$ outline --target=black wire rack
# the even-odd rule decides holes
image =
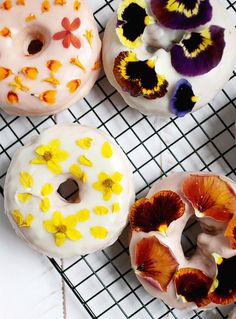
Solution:
[[[26,117],[14,117],[0,112],[0,200],[3,200],[3,190],[5,177],[12,155],[16,149],[28,142],[31,136],[38,134],[46,128],[65,121],[91,125],[102,129],[115,138],[127,155],[133,167],[134,177],[137,197],[145,196],[151,185],[157,180],[166,176],[171,172],[182,171],[211,171],[225,175],[236,181],[236,153],[234,133],[235,129],[236,107],[236,74],[235,69],[227,84],[214,100],[199,111],[184,118],[161,119],[154,117],[147,117],[128,107],[118,93],[112,88],[103,73],[100,77],[95,86],[87,97],[69,109],[56,116],[34,118]],[[226,318],[233,305],[208,311],[189,311],[184,313],[170,307],[160,300],[155,299],[146,293],[135,277],[130,267],[128,244],[128,230],[125,230],[117,242],[113,245],[102,251],[70,260],[64,260],[63,266],[53,258],[50,261],[87,312],[86,318],[99,318],[104,319],[117,318],[150,319],[172,318],[191,319],[195,318],[206,319],[220,319]],[[88,0],[93,9],[99,30],[102,36],[108,18],[117,7],[119,0]],[[191,222],[186,228],[182,240],[185,251],[190,253],[195,247],[197,228],[196,222]],[[225,0],[224,5],[236,23],[236,1]]]

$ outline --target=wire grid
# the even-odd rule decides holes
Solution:
[[[145,196],[152,183],[174,171],[213,171],[236,180],[236,155],[234,143],[234,126],[236,102],[236,74],[235,69],[229,81],[213,101],[201,110],[184,118],[159,119],[155,117],[147,117],[128,107],[120,96],[109,84],[103,73],[90,94],[84,99],[69,109],[56,116],[33,118],[15,117],[0,113],[0,197],[3,201],[3,187],[6,174],[12,155],[16,149],[29,141],[30,137],[57,123],[65,121],[91,125],[102,129],[115,138],[127,155],[133,167],[134,178],[137,197]],[[223,308],[217,308],[213,311],[192,311],[182,312],[170,307],[160,300],[155,299],[146,293],[135,277],[130,265],[128,247],[128,231],[126,230],[115,244],[100,252],[75,259],[65,260],[62,267],[60,262],[50,258],[51,262],[87,311],[88,318],[98,318],[109,319],[113,317],[119,319],[125,318],[144,319],[154,318],[209,319],[226,318],[233,305]],[[107,21],[112,12],[116,9],[119,1],[95,0],[88,3],[92,6],[101,36]],[[182,240],[183,247],[187,253],[194,249],[198,231],[195,222],[190,222],[186,228]],[[225,0],[224,5],[236,23],[236,2]]]

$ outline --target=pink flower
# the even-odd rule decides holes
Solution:
[[[61,31],[54,34],[53,37],[54,40],[59,40],[63,39],[62,44],[64,48],[69,48],[69,47],[71,43],[74,47],[79,49],[81,46],[80,40],[75,36],[72,32],[76,30],[80,27],[81,22],[79,18],[74,19],[72,23],[70,23],[69,19],[66,17],[62,20],[61,24],[65,31]]]

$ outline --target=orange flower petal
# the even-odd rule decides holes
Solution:
[[[31,14],[28,15],[25,19],[25,20],[27,23],[32,21],[35,20],[36,20],[36,15],[35,15],[31,13]]]
[[[25,5],[25,0],[17,0],[16,3],[18,5]]]
[[[4,67],[0,67],[0,81],[3,80],[9,76],[13,74],[13,72],[9,69]]]
[[[203,217],[205,216],[213,218],[219,221],[227,221],[231,219],[233,213],[236,213],[236,195],[234,191],[230,185],[226,181],[222,180],[219,176],[213,175],[189,175],[184,181],[182,186],[182,190],[185,196],[191,203],[195,210],[196,217]]]
[[[96,61],[92,69],[94,71],[98,70],[102,68],[102,62],[103,61],[100,60]]]
[[[61,5],[62,6],[66,4],[67,2],[67,0],[55,0],[55,4],[57,5]]]
[[[0,35],[4,37],[11,37],[11,32],[9,28],[5,27],[4,28],[0,30]]]
[[[194,302],[199,307],[205,306],[211,302],[207,297],[213,281],[214,280],[204,274],[201,270],[193,268],[182,268],[175,273],[174,280],[177,295],[181,296],[185,301],[190,302]]]
[[[168,247],[163,244],[154,236],[151,237],[140,239],[135,248],[135,262],[136,268],[135,273],[143,279],[144,279],[152,285],[158,288],[162,291],[166,291],[169,284],[172,278],[178,267],[178,264],[174,256]]]
[[[47,64],[47,68],[53,72],[56,72],[54,73],[59,72],[57,71],[61,68],[62,64],[60,61],[56,60],[48,60],[46,66]]]
[[[26,67],[22,68],[21,72],[29,79],[31,80],[35,80],[37,78],[38,72],[37,68],[35,67]]]
[[[235,256],[228,259],[223,259],[222,263],[219,265],[217,265],[218,269],[217,279],[218,281],[218,285],[216,289],[211,293],[208,296],[211,301],[217,304],[229,304],[235,302],[236,302],[236,256]]]
[[[6,10],[10,10],[12,7],[12,1],[10,0],[6,0],[5,2],[4,0],[0,7],[1,9]]]
[[[19,100],[18,96],[15,92],[11,91],[9,93],[8,91],[7,98],[8,103],[15,104],[19,102]]]
[[[76,0],[75,2],[74,0],[74,10],[79,10],[81,6],[81,5],[80,1]]]
[[[55,104],[56,100],[56,91],[54,90],[47,90],[49,91],[42,92],[39,97],[40,100],[47,103],[47,104],[51,104],[51,105]]]
[[[234,214],[233,217],[228,224],[228,225],[225,231],[224,235],[229,238],[230,242],[230,245],[232,249],[236,249],[236,214]]]
[[[68,88],[70,93],[74,93],[79,87],[81,83],[81,80],[77,79],[71,81],[67,84],[67,88]]]
[[[131,229],[134,231],[141,231],[145,232],[156,231],[165,231],[172,222],[182,216],[185,210],[185,206],[178,194],[172,191],[164,190],[157,193],[149,199],[143,198],[139,200],[132,206],[129,219],[130,219]]]
[[[41,12],[44,13],[51,11],[50,10],[50,6],[51,8],[50,2],[48,0],[44,0],[41,5]]]

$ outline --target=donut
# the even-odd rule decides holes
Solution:
[[[193,0],[189,1],[179,0],[122,0],[119,5],[117,12],[112,16],[106,27],[103,42],[103,65],[109,81],[121,95],[127,104],[146,115],[157,115],[165,117],[175,116],[182,117],[189,113],[199,109],[213,99],[229,78],[234,66],[236,58],[236,32],[233,24],[230,20],[224,7],[216,0]]]
[[[0,107],[6,112],[14,115],[33,116],[50,115],[61,111],[86,96],[96,81],[101,65],[100,59],[101,43],[93,16],[85,1],[69,0],[7,0],[0,3],[0,46],[1,50],[0,59]]]
[[[48,129],[33,139],[31,143],[18,149],[14,155],[7,173],[5,184],[5,211],[13,227],[20,238],[37,251],[52,257],[68,257],[87,254],[107,247],[116,241],[122,230],[126,226],[130,207],[134,201],[134,190],[131,167],[127,158],[113,139],[101,131],[93,128],[76,124],[60,124]]]
[[[153,185],[146,198],[142,198],[136,201],[131,209],[129,217],[131,227],[130,252],[131,264],[138,279],[146,291],[156,298],[160,298],[171,307],[179,309],[205,309],[236,302],[236,183],[225,177],[212,173],[193,172],[185,173],[175,173]],[[181,242],[182,233],[186,226],[190,226],[195,221],[201,228],[197,234],[197,247],[195,251],[188,254],[184,253]],[[191,228],[191,233],[195,233],[196,228]]]

